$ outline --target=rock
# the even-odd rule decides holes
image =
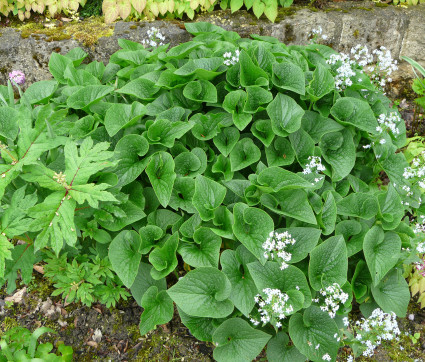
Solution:
[[[24,287],[13,294],[12,296],[8,297],[5,298],[5,302],[10,302],[20,304],[23,302],[23,299],[26,295],[26,291],[27,289],[28,288]]]
[[[50,298],[49,298],[44,302],[42,303],[40,307],[40,311],[43,315],[52,320],[54,320],[58,319],[61,315],[61,309],[60,307],[53,304]]]
[[[194,21],[208,21],[229,30],[238,32],[242,37],[247,37],[251,34],[274,36],[286,44],[307,44],[312,30],[320,26],[327,37],[325,43],[337,50],[347,52],[356,44],[367,45],[371,50],[383,45],[391,50],[393,57],[408,56],[425,65],[425,21],[425,7],[422,5],[406,8],[392,6],[376,7],[373,2],[363,2],[359,4],[350,2],[329,3],[324,11],[314,11],[304,8],[280,9],[276,23],[271,23],[267,20],[257,19],[251,12],[241,11],[231,14],[230,10],[213,12],[199,15]],[[119,49],[118,39],[122,38],[138,42],[146,38],[147,30],[155,25],[165,37],[165,41],[173,46],[190,40],[192,36],[184,30],[184,23],[176,20],[162,21],[126,22],[120,21],[114,24],[112,36],[99,38],[97,43],[92,48],[86,47],[73,38],[65,40],[53,40],[44,35],[21,37],[21,32],[11,28],[2,29],[0,37],[0,84],[6,84],[8,73],[13,70],[22,70],[26,73],[27,86],[35,81],[52,78],[47,68],[50,55],[54,51],[64,54],[74,47],[81,46],[89,55],[89,59],[106,63],[110,55]],[[390,97],[397,97],[410,86],[411,81],[414,76],[410,67],[405,62],[392,77],[394,81],[389,92]],[[67,24],[59,29],[66,29]]]
[[[102,337],[102,333],[100,329],[96,329],[93,334],[92,339],[94,342],[99,343],[101,342]]]

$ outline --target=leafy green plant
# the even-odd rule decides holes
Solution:
[[[342,343],[337,337],[354,299],[365,316],[405,316],[410,296],[408,285],[402,275],[404,265],[418,260],[416,248],[425,249],[423,233],[415,233],[405,214],[409,213],[422,225],[425,214],[420,198],[425,184],[418,164],[410,166],[400,148],[406,144],[406,127],[391,103],[355,62],[349,62],[350,72],[345,72],[344,59],[336,59],[334,50],[324,45],[286,46],[274,38],[255,35],[250,40],[208,23],[185,24],[193,40],[170,49],[156,42],[146,45],[120,39],[121,49],[111,56],[109,64],[83,62],[87,54],[77,48],[65,55],[53,53],[48,66],[55,79],[32,84],[15,103],[11,84],[0,88],[1,147],[0,182],[3,233],[0,242],[0,279],[12,290],[19,270],[25,281],[34,262],[42,250],[79,253],[90,247],[102,258],[107,253],[113,269],[144,310],[139,327],[143,334],[172,319],[175,303],[181,320],[198,340],[215,342],[214,358],[218,361],[252,360],[266,347],[269,361],[334,360]],[[81,260],[74,263],[77,271],[85,263]]]
[[[67,362],[73,360],[73,351],[71,346],[65,346],[62,342],[57,349],[58,353],[52,353],[53,345],[50,343],[45,343],[39,344],[37,340],[45,333],[56,333],[55,331],[49,328],[45,327],[38,328],[32,333],[27,329],[23,327],[15,327],[4,334],[0,340],[0,362],[13,361],[40,360],[45,361],[60,361]]]
[[[47,11],[53,17],[57,13],[65,12],[66,13],[69,11],[76,12],[80,6],[84,6],[87,0],[65,0],[61,1],[27,0],[18,1],[12,0],[0,0],[0,15],[8,16],[11,13],[18,16],[18,18],[22,21],[29,19],[31,15],[31,11],[41,14],[45,13]]]
[[[151,18],[161,17],[169,15],[175,16],[181,18],[185,15],[192,19],[197,12],[201,12],[212,11],[217,4],[224,10],[230,8],[232,13],[240,9],[244,6],[247,10],[252,10],[257,19],[264,14],[270,21],[274,22],[278,13],[278,6],[285,7],[289,7],[293,2],[293,0],[193,0],[189,1],[181,0],[142,0],[104,0],[102,7],[106,23],[112,22],[119,18],[124,19],[129,17],[138,18],[144,17]]]
[[[51,295],[61,295],[68,302],[78,301],[90,307],[95,301],[104,304],[108,307],[115,306],[120,299],[126,300],[130,294],[124,289],[121,281],[112,270],[108,257],[100,258],[99,255],[79,255],[69,260],[66,253],[62,254],[59,258],[52,253],[48,253],[48,258],[45,259],[46,265],[44,265],[45,276],[53,282],[56,289]]]

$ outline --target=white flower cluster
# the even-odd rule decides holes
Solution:
[[[289,245],[294,245],[296,241],[290,234],[286,231],[282,233],[278,233],[274,231],[271,231],[267,239],[262,246],[264,250],[264,257],[271,260],[280,259],[282,260],[280,269],[283,270],[288,267],[287,261],[288,262],[292,259],[292,254],[284,250]]]
[[[390,77],[393,71],[398,70],[397,61],[392,59],[391,52],[384,47],[375,50],[370,53],[368,48],[359,44],[352,48],[349,55],[344,53],[338,54],[332,54],[327,61],[328,64],[337,66],[336,70],[335,83],[337,90],[342,90],[352,85],[352,79],[356,74],[354,70],[357,64],[363,67],[369,66],[367,69],[370,74],[372,82],[381,89],[385,88],[386,83],[393,81]],[[363,70],[359,69],[362,74]],[[362,82],[360,78],[358,82]]]
[[[367,46],[363,46],[359,44],[352,48],[350,52],[352,56],[359,65],[363,67],[373,62],[373,56],[369,51]]]
[[[363,356],[368,357],[372,357],[377,346],[379,346],[383,340],[388,341],[395,339],[398,340],[398,337],[401,333],[398,326],[395,313],[385,313],[380,309],[378,308],[373,311],[371,316],[365,320],[363,317],[361,321],[357,321],[353,327],[356,333],[355,338],[367,348],[363,352]]]
[[[224,62],[224,64],[228,66],[233,65],[240,61],[239,60],[240,51],[237,49],[236,48],[235,53],[233,56],[232,52],[227,52],[223,54]]]
[[[331,359],[330,355],[326,353],[326,354],[322,356],[322,360],[327,361],[331,361]]]
[[[399,115],[395,112],[390,112],[390,114],[389,115],[383,114],[380,115],[377,120],[379,124],[380,125],[376,128],[377,132],[382,133],[388,130],[390,132],[395,136],[400,134],[400,131],[398,127],[402,121],[402,120]]]
[[[324,40],[327,40],[328,38],[328,36],[324,34],[322,34],[323,32],[323,30],[321,26],[319,25],[317,28],[313,29],[309,35],[310,38],[312,43],[315,43],[317,38],[320,37]]]
[[[325,304],[320,306],[321,310],[328,313],[331,318],[335,318],[336,314],[340,307],[340,303],[341,305],[345,304],[349,297],[347,293],[343,292],[342,288],[336,282],[334,284],[325,288],[321,288],[319,292],[322,298],[313,299],[313,302],[319,303],[320,299],[324,299]]]
[[[330,58],[326,62],[331,65],[339,65],[336,69],[335,84],[336,89],[343,90],[347,87],[352,86],[352,81],[353,80],[349,79],[357,74],[352,69],[355,64],[355,61],[351,60],[349,56],[343,52],[339,54],[331,54]]]
[[[258,311],[261,316],[260,319],[263,324],[269,323],[274,324],[276,328],[280,328],[283,325],[280,321],[286,318],[286,315],[293,313],[293,306],[288,304],[289,296],[285,293],[283,293],[278,289],[265,288],[267,289],[263,289],[264,297],[258,294],[254,297],[255,301],[259,306]],[[253,318],[250,318],[251,321],[256,327],[260,322]]]
[[[317,156],[309,156],[308,159],[308,161],[310,161],[305,167],[303,171],[303,174],[309,174],[313,172],[319,173],[320,171],[324,171],[326,168],[322,165],[321,160],[321,158]]]
[[[376,65],[369,67],[369,71],[371,71],[371,79],[378,85],[382,88],[384,88],[387,82],[392,82],[392,78],[390,76],[392,72],[397,70],[398,68],[397,64],[397,60],[393,60],[391,54],[389,50],[382,46],[378,49],[375,49],[373,52],[377,59]]]
[[[159,29],[155,27],[151,27],[147,32],[147,34],[148,38],[142,40],[142,44],[146,47],[155,47],[159,46],[164,45],[165,37],[159,30]]]
[[[405,168],[404,170],[403,177],[407,180],[414,179],[421,188],[425,189],[425,151],[424,152],[423,150],[419,156],[414,158],[412,162],[413,167],[411,166]]]

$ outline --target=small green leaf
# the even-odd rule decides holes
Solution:
[[[228,127],[221,130],[221,132],[216,135],[213,139],[214,144],[221,153],[226,157],[228,156],[238,141],[240,136],[238,129],[234,127]]]
[[[261,151],[254,143],[250,138],[244,138],[237,143],[230,153],[230,160],[232,173],[233,172],[243,169],[256,162],[260,159],[261,155]]]
[[[174,172],[175,164],[172,156],[168,153],[161,151],[152,155],[146,168],[146,173],[148,177],[158,199],[163,207],[166,207],[168,205],[171,195],[173,187],[174,181],[176,178],[176,173]]]
[[[214,210],[218,208],[222,203],[226,195],[226,188],[218,183],[208,178],[201,175],[197,175],[195,185],[195,192],[192,200],[193,204],[199,213],[202,220],[207,221],[213,219],[214,215]]]
[[[145,293],[141,301],[141,305],[144,309],[144,310],[141,316],[140,325],[140,333],[142,336],[152,330],[156,328],[157,325],[168,323],[172,319],[174,311],[173,302],[165,290],[159,291],[156,286],[151,286]]]
[[[190,82],[184,87],[183,91],[183,95],[187,98],[194,101],[200,102],[213,103],[217,103],[217,91],[215,86],[210,82],[206,80],[198,80]]]
[[[156,247],[149,255],[149,261],[154,267],[151,271],[151,276],[156,280],[162,279],[173,271],[176,267],[178,263],[176,255],[176,251],[178,247],[179,241],[178,233],[172,234],[174,235],[169,236],[165,243],[160,247]]]

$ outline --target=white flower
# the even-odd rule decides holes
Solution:
[[[331,359],[330,355],[326,353],[326,354],[322,356],[322,360],[329,361],[331,361]]]

